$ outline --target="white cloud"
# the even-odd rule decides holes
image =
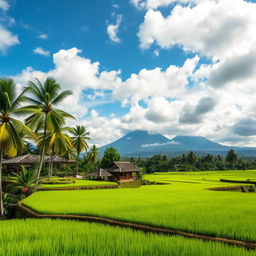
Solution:
[[[156,143],[148,144],[144,144],[140,147],[154,147],[158,146],[173,145],[177,145],[181,143],[174,141],[168,141],[170,142],[162,143]]]
[[[79,56],[80,50],[76,48],[72,48],[67,50],[61,50],[54,54],[53,55],[53,62],[55,66],[54,69],[44,72],[33,70],[33,68],[29,67],[22,71],[22,73],[15,76],[14,78],[20,86],[25,85],[30,80],[37,78],[43,81],[48,77],[51,77],[57,80],[62,86],[63,90],[71,90],[74,94],[65,100],[61,106],[66,110],[77,116],[78,119],[83,118],[87,111],[87,107],[84,101],[82,93],[84,89],[107,89],[114,88],[122,82],[119,77],[120,71],[100,71],[100,66],[99,62],[92,62],[89,59]]]
[[[164,72],[161,68],[156,68],[152,70],[143,69],[137,74],[132,74],[125,82],[125,83],[114,92],[114,96],[119,99],[145,99],[145,100],[149,97],[163,96],[168,97],[178,97],[184,93],[189,82],[188,80],[195,70],[199,60],[197,56],[191,59],[187,59],[182,67],[178,67],[174,65],[170,65]]]
[[[217,0],[206,0],[202,1],[186,1],[195,4],[182,6],[178,4],[173,8],[169,16],[165,16],[158,10],[149,9],[145,14],[144,21],[140,26],[138,34],[140,42],[140,46],[145,49],[150,47],[154,43],[165,49],[173,47],[175,45],[179,45],[186,51],[198,52],[204,55],[211,57],[215,60],[248,53],[256,47],[256,35],[254,32],[256,29],[256,22],[255,18],[256,8],[256,4],[247,2],[242,0],[227,0],[223,1]]]
[[[41,39],[45,40],[48,39],[48,35],[46,34],[41,34],[37,37],[40,39]]]
[[[113,4],[112,7],[116,9],[119,9],[120,7],[121,6],[117,4]]]
[[[43,81],[47,77],[53,77],[61,84],[63,89],[72,90],[74,94],[65,100],[60,107],[76,116],[81,124],[85,124],[91,134],[92,142],[101,145],[111,142],[125,134],[128,130],[145,129],[149,131],[162,133],[168,137],[172,137],[178,134],[183,135],[196,135],[205,136],[218,142],[240,145],[256,145],[256,136],[253,129],[248,129],[248,124],[254,124],[256,119],[255,115],[256,103],[256,93],[255,88],[256,72],[250,72],[248,76],[225,80],[225,86],[213,87],[208,82],[209,78],[219,69],[223,70],[220,65],[229,65],[230,60],[207,65],[200,65],[198,56],[188,59],[179,67],[171,64],[167,69],[155,68],[151,70],[143,69],[136,74],[132,74],[127,80],[121,80],[119,70],[103,71],[99,62],[93,62],[89,59],[81,56],[81,51],[76,48],[61,50],[53,55],[54,68],[46,73],[28,68],[20,74],[14,77],[18,85],[24,85],[30,80],[36,77]],[[100,116],[95,109],[95,105],[107,103],[112,100],[122,102],[127,107],[127,113],[122,116],[109,115]],[[87,89],[92,89],[92,93],[86,96],[82,93]],[[250,138],[245,137],[246,131],[250,131]],[[196,83],[193,87],[189,86],[191,81]],[[87,100],[93,101],[93,105],[88,104]]]
[[[111,41],[117,43],[121,43],[121,39],[122,38],[118,37],[119,28],[122,20],[122,15],[117,15],[116,18],[116,24],[109,24],[107,27],[107,33]]]
[[[50,52],[49,51],[42,48],[42,47],[38,47],[34,49],[33,52],[40,55],[45,56],[50,56]]]
[[[18,37],[8,30],[2,26],[0,24],[0,53],[5,53],[8,48],[17,44],[19,44],[19,40]]]
[[[151,9],[149,8],[155,9],[159,7],[167,6],[176,1],[174,0],[130,0],[131,4],[135,6],[136,8],[140,10],[145,9]]]
[[[5,10],[3,11],[7,11],[9,8],[10,7],[7,1],[5,0],[0,0],[0,9]]]

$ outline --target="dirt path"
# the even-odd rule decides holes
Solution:
[[[128,222],[122,221],[101,217],[92,216],[70,215],[43,214],[40,214],[23,205],[19,202],[18,207],[20,211],[20,216],[17,216],[22,218],[26,217],[39,218],[48,218],[57,219],[76,220],[83,221],[96,222],[116,226],[118,226],[126,228],[130,228],[146,232],[150,232],[159,234],[172,235],[179,235],[185,237],[204,240],[224,243],[232,245],[240,246],[245,247],[249,249],[256,249],[256,243],[252,243],[239,240],[231,239],[227,238],[210,236],[206,235],[196,234],[179,230],[166,228],[162,228],[141,224],[132,223]]]

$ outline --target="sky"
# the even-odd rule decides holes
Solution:
[[[48,77],[56,79],[61,85],[63,90],[72,90],[73,94],[58,106],[74,115],[78,121],[68,121],[68,125],[82,124],[86,126],[91,135],[92,143],[99,145],[107,144],[133,130],[146,130],[153,133],[161,133],[169,138],[179,135],[190,135],[203,136],[225,145],[244,146],[256,146],[256,1],[234,0],[72,0],[55,1],[48,0],[0,0],[0,77],[12,77],[20,89],[36,77],[43,82]]]

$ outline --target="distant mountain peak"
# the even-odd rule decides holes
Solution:
[[[107,147],[113,147],[117,149],[123,156],[151,156],[157,154],[163,154],[172,155],[176,153],[186,152],[191,151],[203,153],[224,154],[233,147],[227,147],[212,141],[202,136],[178,135],[171,139],[169,139],[161,134],[157,133],[152,133],[145,130],[135,130],[129,132],[124,136],[113,142],[100,148],[101,153],[102,155]],[[253,153],[255,149],[246,148],[250,155]],[[241,150],[245,152],[243,148],[236,148],[236,150]]]

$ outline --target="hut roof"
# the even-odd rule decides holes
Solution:
[[[114,169],[110,172],[141,172],[141,170],[136,167],[131,163],[129,162],[115,162],[117,161],[113,162],[113,166],[112,169]]]
[[[27,154],[28,155],[19,156],[15,158],[4,160],[3,159],[3,164],[31,164],[37,162],[39,162],[40,157],[39,155]],[[60,163],[58,164],[67,163],[74,163],[77,161],[73,160],[69,160],[57,156],[53,158],[53,163]],[[49,162],[50,160],[50,156],[45,156],[44,158],[44,162]]]
[[[86,175],[86,176],[99,177],[106,177],[111,176],[113,175],[104,169],[99,169],[97,170],[96,170]]]

